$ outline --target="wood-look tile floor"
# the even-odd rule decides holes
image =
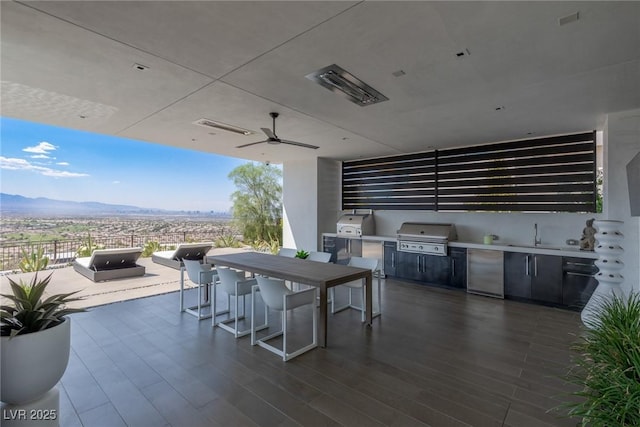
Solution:
[[[178,312],[178,293],[174,293],[96,307],[89,312],[72,316],[72,357],[60,385],[61,427],[82,426],[366,426],[576,426],[577,420],[565,418],[552,410],[572,388],[560,379],[570,362],[570,347],[580,330],[579,313],[467,294],[463,292],[415,285],[388,279],[383,282],[383,316],[374,319],[373,329],[362,325],[357,311],[348,310],[329,316],[329,347],[316,349],[286,363],[265,349],[250,346],[250,337],[237,339],[219,328],[212,329],[210,320],[199,321],[190,315]],[[311,317],[309,308],[293,313],[295,328],[302,331]]]

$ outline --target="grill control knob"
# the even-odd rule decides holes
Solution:
[[[419,249],[422,250],[423,250],[423,246],[419,246]]]

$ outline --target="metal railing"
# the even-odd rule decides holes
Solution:
[[[78,249],[89,242],[86,237],[75,237],[77,238],[45,240],[36,242],[27,240],[15,241],[8,241],[0,243],[0,270],[6,271],[19,269],[19,264],[23,256],[23,252],[29,254],[38,248],[42,248],[45,256],[49,257],[49,265],[64,264],[71,262],[76,258]],[[163,250],[169,250],[181,243],[190,242],[215,242],[220,236],[220,232],[199,233],[180,232],[176,233],[148,234],[126,234],[107,236],[91,236],[91,245],[106,248],[144,247],[149,242],[157,242]]]

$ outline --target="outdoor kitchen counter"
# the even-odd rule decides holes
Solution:
[[[390,241],[397,242],[397,236],[371,235],[364,235],[361,237],[348,237],[338,236],[337,233],[324,233],[321,235],[328,237],[338,237],[345,238],[362,240],[371,241]]]
[[[447,246],[454,247],[480,249],[492,250],[508,252],[514,252],[571,257],[590,259],[597,259],[598,255],[592,251],[585,251],[581,250],[576,246],[571,246],[557,247],[549,245],[538,245],[538,246],[518,244],[489,244],[455,241],[450,241]]]
[[[549,245],[541,245],[537,246],[520,244],[495,244],[487,245],[482,243],[478,243],[459,241],[449,241],[447,246],[451,247],[481,249],[494,250],[498,251],[527,253],[547,255],[563,256],[590,259],[597,259],[598,255],[592,251],[585,251],[581,250],[576,246],[569,246],[557,247]],[[348,237],[351,239],[356,239],[368,241],[386,241],[397,242],[397,236],[373,235],[365,235],[360,238]],[[337,237],[337,233],[323,233],[323,236],[332,237]]]

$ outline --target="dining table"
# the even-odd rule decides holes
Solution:
[[[205,262],[213,265],[227,267],[302,284],[313,286],[319,289],[319,315],[318,332],[319,346],[327,347],[328,311],[328,290],[333,287],[357,280],[364,280],[365,292],[365,301],[366,323],[370,328],[372,324],[372,270],[339,264],[318,262],[297,258],[292,258],[257,252],[243,252],[238,253],[219,255],[210,255],[205,257]]]

